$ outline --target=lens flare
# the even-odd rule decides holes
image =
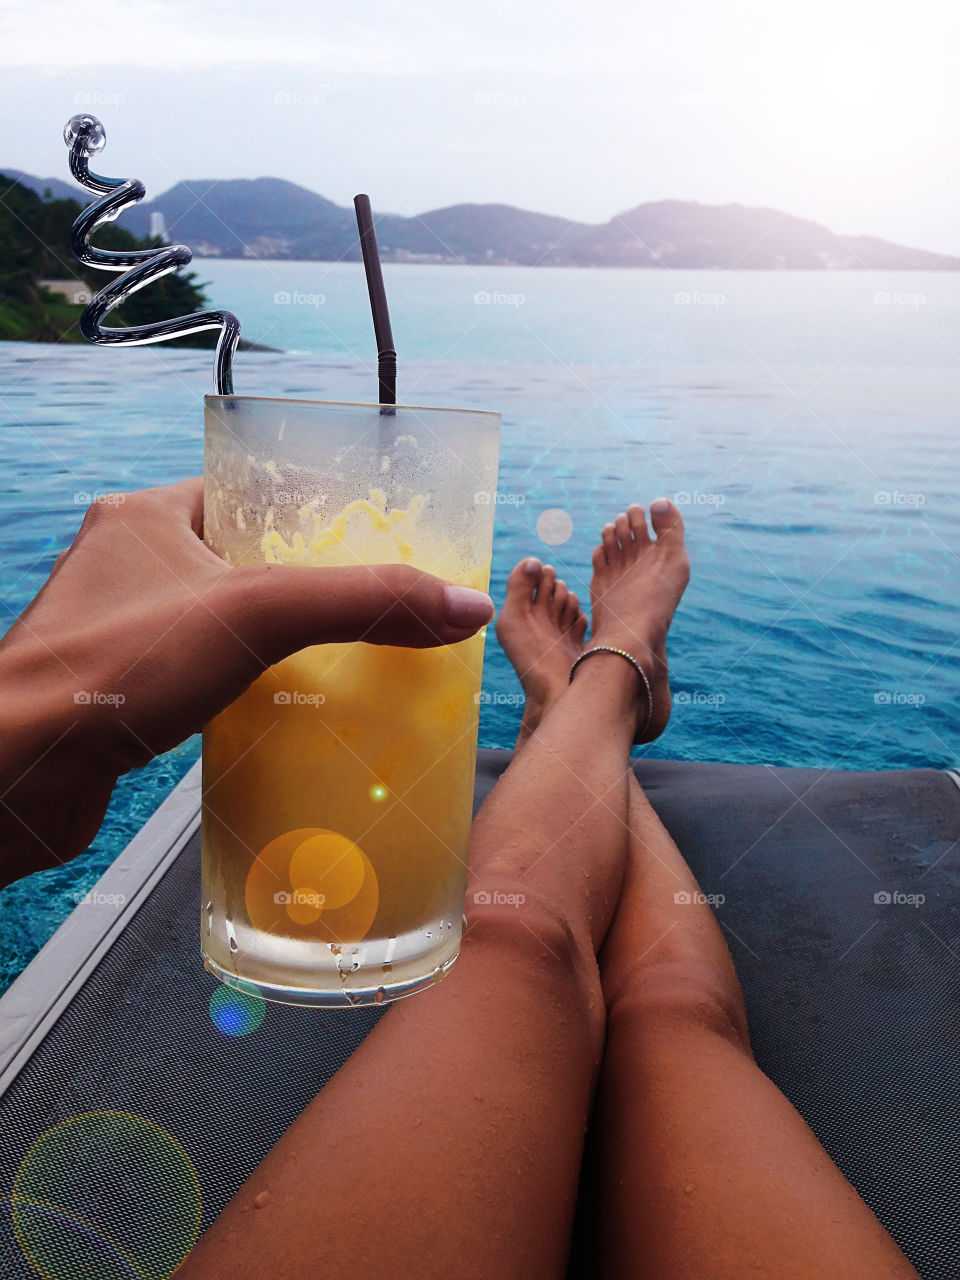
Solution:
[[[257,1030],[265,1019],[266,1003],[255,986],[249,983],[232,985],[221,984],[212,994],[209,1004],[209,1013],[214,1026],[224,1034],[233,1037],[246,1036]]]
[[[10,1200],[14,1234],[26,1259],[44,1280],[166,1280],[176,1272],[196,1241],[201,1221],[201,1190],[192,1161],[178,1141],[154,1121],[121,1111],[96,1111],[75,1116],[46,1131],[30,1148],[15,1177]]]
[[[245,905],[252,928],[296,939],[309,939],[338,944],[362,940],[372,926],[379,904],[379,880],[367,855],[347,836],[325,828],[297,828],[273,839],[263,848],[249,869],[245,887]]]
[[[573,519],[567,511],[557,508],[551,508],[542,512],[536,522],[536,531],[541,541],[550,546],[557,546],[566,543],[571,537],[574,530]]]

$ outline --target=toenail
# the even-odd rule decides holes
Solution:
[[[660,515],[667,514],[670,510],[670,503],[668,499],[664,497],[660,497],[653,501],[650,508],[651,512]]]
[[[536,557],[528,557],[524,564],[523,569],[524,572],[531,575],[537,573],[541,567],[541,562]]]

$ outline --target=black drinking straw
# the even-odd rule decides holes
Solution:
[[[366,194],[357,194],[354,201],[378,351],[379,402],[383,407],[396,405],[397,354],[393,346],[393,339],[370,201]],[[393,413],[393,409],[381,407],[381,413]]]

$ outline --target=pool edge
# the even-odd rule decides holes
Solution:
[[[118,935],[123,931],[159,880],[184,847],[199,823],[201,763],[197,761],[108,867],[96,883],[0,998],[0,1098]]]

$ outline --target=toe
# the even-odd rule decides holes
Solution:
[[[555,586],[550,607],[550,613],[553,618],[559,625],[567,603],[569,592],[566,583],[562,580],[558,579]]]
[[[535,602],[537,605],[549,607],[554,592],[556,581],[556,569],[551,565],[544,565],[538,583]]]
[[[595,573],[600,574],[608,565],[608,560],[605,547],[603,542],[594,549],[592,556],[592,566]]]
[[[628,509],[626,514],[635,545],[643,548],[651,541],[643,507],[638,504],[632,504]]]
[[[678,541],[682,542],[684,535],[684,527],[682,518],[678,509],[668,498],[658,498],[651,505],[650,510],[652,523],[658,538],[662,538],[665,534],[669,534]]]
[[[633,544],[632,533],[626,512],[622,512],[616,516],[615,525],[614,525],[618,542],[622,550],[630,550]]]
[[[516,564],[507,578],[507,602],[513,601],[518,603],[522,600],[531,600],[534,592],[540,580],[543,566],[540,561],[533,557],[529,557]]]
[[[584,644],[588,623],[588,619],[585,613],[580,611],[573,624],[569,633],[575,644],[580,645]]]
[[[563,611],[559,621],[562,630],[566,631],[570,629],[575,622],[580,611],[579,597],[573,592],[568,590]]]
[[[613,563],[619,560],[620,556],[620,550],[614,523],[611,523],[604,526],[601,533],[602,543],[607,559],[607,563]]]

